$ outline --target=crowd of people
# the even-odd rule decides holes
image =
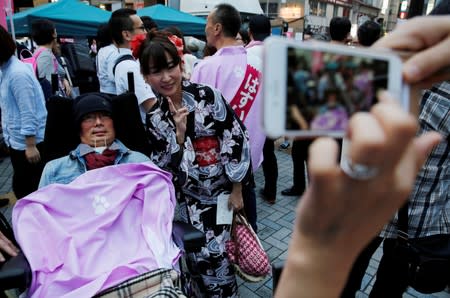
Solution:
[[[244,209],[250,223],[257,232],[256,192],[253,174],[262,164],[266,181],[261,195],[269,203],[276,204],[278,170],[273,140],[267,138],[261,126],[262,78],[271,71],[263,68],[263,40],[270,35],[270,20],[261,14],[250,18],[247,30],[242,31],[240,13],[230,4],[218,4],[208,16],[205,31],[207,45],[213,49],[213,54],[199,61],[188,54],[182,34],[177,28],[159,29],[150,20],[139,17],[133,9],[119,9],[113,12],[104,32],[110,32],[110,39],[97,36],[95,50],[100,92],[83,94],[75,99],[71,118],[79,136],[79,145],[67,155],[44,164],[45,154],[43,147],[46,118],[45,96],[38,78],[59,74],[59,88],[69,97],[71,89],[51,49],[56,42],[57,33],[51,21],[41,19],[33,23],[33,35],[41,48],[36,73],[15,56],[16,46],[8,32],[0,27],[0,41],[4,48],[0,54],[1,83],[0,100],[4,136],[9,149],[14,172],[13,190],[19,200],[17,210],[25,212],[20,199],[26,197],[27,202],[52,189],[45,186],[83,181],[78,178],[109,166],[132,163],[152,163],[150,172],[173,177],[171,184],[158,185],[159,194],[176,192],[181,218],[204,233],[207,242],[201,251],[188,258],[196,269],[192,289],[196,297],[238,297],[239,293],[234,270],[225,251],[225,242],[230,239],[231,224],[217,224],[218,197],[228,195],[228,208],[236,212]],[[430,16],[412,19],[375,43],[373,47],[415,51],[402,67],[405,81],[411,84],[427,82],[429,89],[422,98],[419,119],[404,111],[388,93],[377,92],[386,87],[386,66],[378,62],[319,55],[310,56],[290,51],[288,83],[300,97],[289,96],[289,111],[292,115],[292,126],[303,129],[346,129],[349,142],[344,158],[348,166],[344,171],[339,164],[339,147],[333,139],[294,140],[292,155],[294,166],[293,186],[281,194],[301,196],[285,266],[275,294],[279,297],[354,297],[374,250],[384,241],[384,254],[372,296],[401,297],[407,285],[403,264],[397,265],[389,250],[396,235],[395,222],[374,238],[409,196],[412,221],[409,226],[413,237],[450,232],[448,191],[449,85],[441,78],[432,89],[430,83],[432,75],[445,65],[449,65],[450,23],[448,17]],[[145,141],[151,149],[147,156],[129,149],[116,138],[111,98],[129,91],[128,72],[134,73],[133,88],[140,114],[138,122],[145,130]],[[35,276],[28,294],[69,293],[79,288],[92,295],[105,288],[91,284],[95,277],[51,276],[53,285],[41,283],[52,274],[45,268],[33,268],[38,262],[31,261]],[[158,259],[161,248],[145,236],[144,240],[155,253],[155,258],[138,263],[144,268],[127,269],[125,275],[116,270],[110,279],[119,282],[154,268],[148,264],[169,264]],[[336,17],[330,22],[330,34],[333,43],[347,43],[350,30],[349,19]],[[370,46],[378,38],[376,25],[367,22],[358,35],[362,46]],[[0,232],[0,261],[4,261],[4,254],[15,257],[20,250]],[[110,203],[96,196],[94,206],[96,216],[108,214]],[[170,264],[177,259],[177,253],[166,236],[163,250],[170,258]],[[331,113],[340,120],[332,127],[327,127],[323,117]],[[449,14],[447,1],[442,1],[433,14]],[[25,243],[20,225],[14,225],[19,244]],[[356,172],[354,165],[371,170],[372,174]],[[36,258],[32,248],[22,247],[25,253]],[[307,159],[308,163],[308,180],[302,165]],[[414,217],[427,217],[426,224]],[[394,285],[396,295],[390,295]]]

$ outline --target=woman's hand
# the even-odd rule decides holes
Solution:
[[[2,252],[6,253],[11,256],[17,256],[17,254],[19,251],[19,249],[13,245],[13,243],[8,239],[0,232],[0,262],[4,262],[5,260],[4,256],[3,256]]]
[[[412,56],[405,61],[403,69],[404,78],[406,82],[411,84],[421,82],[425,80],[429,83],[438,82],[450,79],[450,72],[443,73],[436,77],[432,78],[431,76],[440,70],[450,65],[450,29],[450,18],[447,16],[428,16],[424,17],[416,17],[400,25],[392,32],[375,43],[372,47],[379,48],[387,48],[399,51],[406,51],[411,52]]]
[[[295,226],[286,264],[277,292],[278,297],[295,297],[295,288],[309,289],[303,293],[302,297],[331,297],[339,295],[355,258],[362,249],[403,204],[410,193],[418,171],[431,150],[440,140],[440,135],[434,132],[415,138],[417,127],[417,121],[399,106],[388,94],[384,93],[379,96],[380,102],[372,108],[371,113],[357,113],[350,119],[348,135],[350,142],[347,158],[355,164],[365,165],[376,170],[376,175],[363,180],[349,177],[337,163],[338,147],[334,140],[326,138],[319,139],[311,145],[308,163],[311,183],[298,206]]]
[[[169,110],[172,115],[174,121],[176,126],[176,131],[177,143],[179,144],[183,144],[184,142],[187,125],[187,117],[189,114],[187,107],[182,107],[178,109],[177,110],[171,99],[168,97]]]
[[[233,186],[232,191],[229,197],[228,204],[229,209],[235,211],[235,212],[241,210],[243,207],[242,187],[242,183],[233,183]]]
[[[344,173],[337,162],[337,146],[331,139],[321,139],[313,144],[310,150],[309,168],[311,177],[311,184],[305,197],[300,203],[298,213],[300,234],[310,239],[343,248],[352,243],[362,243],[354,246],[357,252],[361,247],[375,235],[409,196],[418,171],[422,165],[433,146],[439,142],[440,138],[439,134],[433,132],[422,136],[416,139],[417,121],[397,104],[387,92],[379,95],[380,103],[374,106],[371,113],[358,113],[353,116],[349,124],[348,137],[350,141],[348,156],[342,157],[350,159],[354,164],[360,164],[376,169],[377,173],[373,178],[362,180],[351,178]],[[315,217],[320,216],[320,221]]]

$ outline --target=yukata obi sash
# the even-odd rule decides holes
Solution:
[[[246,118],[249,113],[251,108],[258,93],[261,82],[260,83],[261,73],[257,69],[250,64],[247,64],[246,72],[245,73],[244,78],[239,88],[234,97],[230,102],[230,105],[242,122],[244,122]]]
[[[170,174],[161,170],[152,163],[148,163],[116,165],[89,171],[80,176],[68,185],[52,184],[37,191],[18,201],[13,211],[13,223],[16,238],[30,264],[32,272],[32,282],[28,294],[32,297],[91,297],[101,291],[116,285],[128,279],[158,268],[173,268],[180,255],[180,251],[171,239],[172,223],[176,201]]]

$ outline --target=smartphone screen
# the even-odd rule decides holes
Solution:
[[[346,55],[293,47],[287,47],[288,56],[287,63],[287,89],[286,120],[285,127],[286,131],[316,131],[345,132],[351,115],[359,111],[368,111],[377,102],[376,95],[378,90],[388,88],[389,61],[364,56]]]

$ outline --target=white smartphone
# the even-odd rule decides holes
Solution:
[[[359,111],[368,111],[377,101],[376,95],[378,90],[384,89],[390,91],[405,109],[409,111],[409,88],[402,81],[402,61],[395,53],[364,48],[359,48],[314,41],[302,42],[280,37],[270,37],[264,43],[264,90],[263,125],[267,135],[273,139],[281,136],[302,137],[313,137],[326,135],[333,137],[344,137],[350,116]]]

